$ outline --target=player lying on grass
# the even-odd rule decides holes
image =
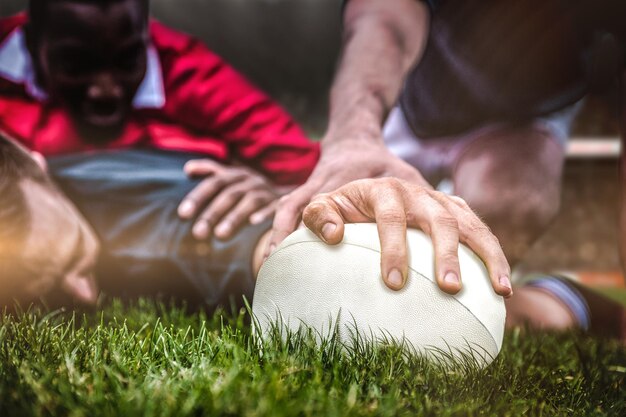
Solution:
[[[200,180],[189,179],[181,169],[191,154],[151,150],[118,150],[49,158],[47,165],[0,135],[0,240],[0,303],[7,306],[17,299],[25,304],[41,297],[55,304],[69,304],[72,299],[86,303],[94,303],[100,289],[110,295],[127,298],[158,295],[183,300],[190,305],[211,309],[217,305],[241,304],[243,294],[250,299],[269,233],[270,222],[245,226],[228,241],[214,239],[211,245],[196,239],[191,235],[192,224],[177,216],[177,201],[195,187]],[[408,225],[428,231],[434,239],[438,264],[448,250],[462,240],[486,260],[490,272],[507,267],[505,258],[494,236],[462,200],[393,178],[354,181],[329,195],[322,195],[308,206],[304,215],[304,222],[322,238],[335,243],[344,221],[370,221],[377,219],[384,247],[402,249],[394,239],[394,213],[405,210],[415,213]],[[623,338],[624,309],[620,305],[580,287],[595,314],[591,317],[590,326],[596,335]],[[329,219],[336,220],[339,228],[334,234],[324,233],[323,228]],[[450,218],[455,218],[459,227],[458,232],[451,227]],[[44,168],[51,172],[60,188],[53,184]],[[564,306],[562,314],[571,314]]]
[[[232,238],[224,241],[213,239],[212,244],[196,239],[191,232],[193,223],[178,217],[178,202],[203,180],[188,178],[182,168],[191,154],[150,150],[113,150],[49,158],[44,167],[25,149],[0,135],[0,294],[4,305],[11,305],[14,299],[26,304],[41,297],[54,304],[69,304],[72,300],[93,305],[101,289],[111,295],[129,298],[140,296],[161,295],[212,308],[219,304],[228,306],[230,296],[240,303],[242,294],[251,297],[256,269],[260,268],[261,252],[253,259],[254,248],[270,224],[247,225]],[[75,201],[71,202],[50,178],[47,170],[55,171],[59,183]]]
[[[148,18],[148,0],[31,0],[27,12],[0,21],[0,130],[27,147],[47,157],[85,151],[134,148],[170,150],[192,153],[199,159],[184,166],[187,175],[205,178],[180,201],[179,213],[182,218],[195,220],[193,234],[199,239],[207,239],[213,234],[224,239],[229,237],[242,225],[249,221],[260,223],[272,213],[279,185],[300,184],[307,178],[318,158],[319,146],[309,141],[295,122],[271,99],[251,85],[220,58],[196,40]],[[224,168],[236,165],[250,168]]]
[[[251,300],[256,274],[261,265],[263,250],[271,222],[245,226],[229,240],[198,241],[191,235],[192,223],[179,218],[177,202],[201,181],[188,178],[182,169],[190,154],[156,150],[114,150],[50,157],[45,165],[36,163],[43,161],[4,137],[0,136],[0,245],[0,293],[5,304],[14,299],[27,303],[41,296],[67,305],[69,297],[93,304],[100,289],[111,295],[129,298],[159,294],[209,308],[228,304],[232,300],[239,304],[244,294]],[[360,202],[377,201],[370,196],[392,189],[405,195],[405,201],[389,200],[416,213],[415,221],[432,235],[439,249],[458,245],[458,237],[451,233],[446,217],[438,215],[431,208],[440,205],[447,207],[449,217],[455,216],[462,227],[463,239],[487,260],[492,269],[507,268],[506,261],[495,238],[474,214],[461,200],[393,179],[361,181],[352,185],[352,192],[360,194]],[[386,213],[388,206],[360,206],[363,213]],[[315,228],[318,213],[313,205],[305,221]],[[354,220],[362,220],[354,210],[351,215]],[[382,230],[389,230],[382,215]],[[53,174],[57,187],[44,169]],[[355,194],[345,202],[358,200]]]
[[[565,141],[577,103],[589,90],[613,88],[623,67],[626,12],[626,2],[616,0],[565,2],[558,0],[531,0],[516,5],[496,0],[349,0],[345,2],[343,55],[331,92],[329,127],[324,138],[320,161],[306,184],[282,199],[275,218],[269,251],[295,228],[303,208],[319,192],[330,192],[355,179],[392,176],[417,184],[436,187],[442,179],[449,179],[455,195],[460,196],[482,217],[500,241],[510,263],[514,266],[558,212]],[[557,329],[571,327],[589,328],[595,316],[606,315],[577,288],[552,276],[515,290],[516,295],[507,300],[508,319],[513,322]],[[413,212],[395,212],[397,226],[387,233],[400,249],[383,248],[382,275],[390,288],[401,289],[406,278],[407,262],[403,248],[405,224],[412,223]],[[437,275],[445,290],[456,293],[463,286],[458,267],[452,256],[440,258]],[[512,294],[510,276],[501,270],[494,288],[502,295]],[[343,219],[329,211],[327,230],[332,231]],[[322,200],[331,207],[342,193],[332,193]],[[329,240],[340,240],[339,227]],[[376,198],[390,199],[385,193]],[[449,221],[455,229],[455,219]]]

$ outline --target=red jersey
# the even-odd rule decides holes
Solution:
[[[22,27],[26,20],[25,14],[0,20],[0,131],[15,139],[31,149],[48,156],[103,149],[150,148],[201,153],[222,162],[237,160],[258,170],[278,184],[297,184],[305,181],[319,158],[319,145],[309,141],[301,129],[286,112],[266,95],[254,87],[231,67],[197,40],[189,36],[175,31],[155,21],[150,22],[151,45],[148,50],[148,62],[146,74],[133,101],[133,109],[120,136],[103,144],[90,142],[79,136],[68,113],[64,109],[46,102],[46,93],[39,88],[34,80],[31,58],[25,46]]]

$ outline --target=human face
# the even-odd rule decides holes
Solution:
[[[35,62],[38,80],[54,101],[59,102],[70,111],[77,126],[83,135],[92,140],[107,140],[119,134],[131,108],[133,98],[146,72],[148,36],[146,11],[139,0],[115,1],[103,7],[95,2],[85,3],[69,0],[49,2],[45,22],[38,35],[29,35],[36,38],[28,42]]]
[[[29,179],[22,179],[20,184],[30,216],[29,229],[24,231],[23,244],[16,248],[3,243],[0,279],[0,301],[6,305],[15,299],[27,303],[50,294],[65,294],[80,302],[94,304],[98,295],[93,272],[99,248],[99,244],[93,231],[70,201],[51,184],[45,184]]]

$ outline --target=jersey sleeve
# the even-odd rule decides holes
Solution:
[[[273,100],[254,86],[216,54],[211,51],[200,42],[190,37],[176,37],[174,31],[167,49],[170,51],[162,56],[164,71],[164,83],[167,96],[167,106],[173,108],[178,122],[183,122],[186,126],[205,132],[226,142],[230,156],[260,171],[278,184],[299,184],[305,181],[313,169],[319,157],[319,145],[309,140],[295,121]]]

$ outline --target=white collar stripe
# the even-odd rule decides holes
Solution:
[[[42,101],[47,99],[47,94],[36,83],[32,60],[26,46],[25,37],[22,28],[17,28],[10,34],[0,46],[0,77],[17,84],[23,84],[30,95],[38,100]],[[165,104],[165,94],[163,82],[162,70],[158,53],[152,45],[147,49],[147,64],[146,73],[133,100],[133,108],[162,108]]]

